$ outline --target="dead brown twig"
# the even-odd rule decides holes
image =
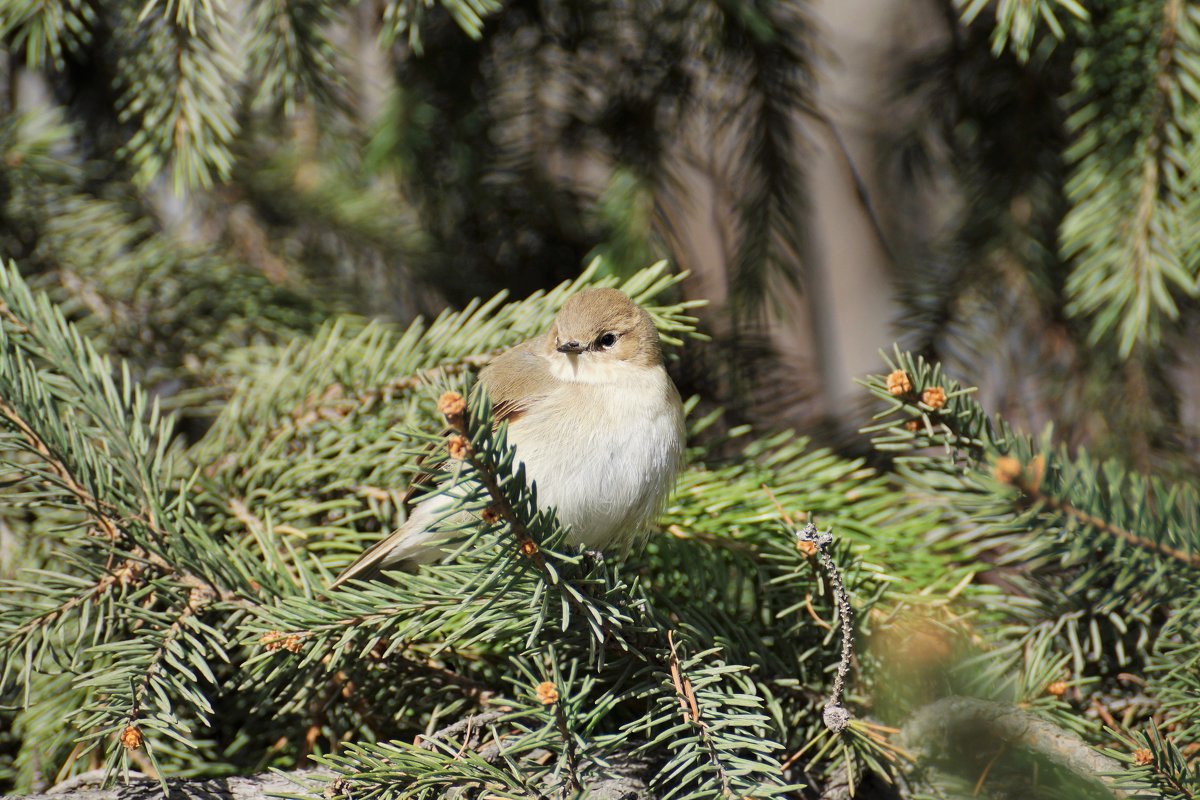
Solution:
[[[700,707],[691,683],[683,669],[679,658],[673,630],[669,629],[667,633],[669,668],[672,682],[679,700],[684,719],[696,728],[711,756],[711,760],[722,788],[723,796],[733,797],[729,777],[718,755],[707,724],[702,720]]]

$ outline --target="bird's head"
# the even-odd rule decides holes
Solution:
[[[662,366],[662,350],[659,335],[650,315],[621,291],[611,288],[595,288],[585,290],[569,298],[560,311],[546,338],[552,364],[564,360],[579,379],[585,380],[588,373],[608,372],[607,367],[619,365],[648,368]]]

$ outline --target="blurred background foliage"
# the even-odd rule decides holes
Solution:
[[[7,2],[2,25],[8,44],[4,250],[49,284],[140,367],[189,384],[206,383],[204,351],[308,329],[318,319],[343,310],[404,320],[504,288],[521,295],[575,276],[592,255],[605,255],[606,270],[623,275],[671,253],[676,219],[690,214],[687,169],[705,169],[726,188],[729,224],[739,231],[730,250],[730,306],[746,318],[760,313],[773,281],[797,281],[801,242],[803,138],[794,116],[808,106],[811,31],[803,6],[769,3],[511,3],[361,3],[342,10],[320,2],[233,4],[186,0],[163,4]],[[112,331],[114,314],[137,336]]]
[[[165,408],[180,414],[179,448],[200,442],[240,387],[269,373],[290,343],[376,318],[403,324],[504,290],[519,298],[576,277],[598,255],[601,275],[623,279],[661,257],[689,276],[670,289],[674,300],[709,300],[700,317],[707,340],[689,339],[670,366],[684,393],[726,412],[708,433],[796,426],[835,451],[903,477],[906,462],[860,436],[868,396],[848,380],[881,367],[875,351],[893,341],[979,390],[981,406],[1071,455],[1086,447],[1097,461],[1194,487],[1200,472],[1199,192],[1200,7],[1184,0],[936,0],[850,3],[755,0],[543,1],[435,0],[0,0],[0,252],[104,350],[122,359]],[[22,535],[36,520],[17,503],[0,511],[0,578],[46,558],[49,543]],[[1195,660],[1178,614],[1165,621],[1139,606],[1136,631],[1166,631],[1171,652]],[[969,537],[958,545],[992,566],[995,584],[1012,589],[1015,556]],[[1172,707],[1196,700],[1193,677],[1170,685]],[[916,481],[930,507],[961,488]],[[838,257],[846,242],[869,245],[871,258]],[[1150,659],[1169,673],[1174,654]],[[974,530],[964,516],[944,525]],[[1103,578],[1107,599],[1121,582]]]
[[[507,288],[520,296],[571,277],[596,254],[619,276],[664,256],[692,275],[683,291],[713,301],[705,319],[715,341],[697,348],[684,379],[747,420],[802,424],[852,448],[848,380],[871,366],[870,354],[894,336],[994,393],[998,410],[1035,429],[1053,421],[1062,440],[1129,457],[1141,468],[1194,469],[1196,365],[1185,349],[1195,332],[1196,261],[1192,214],[1195,12],[1187,3],[941,2],[873,6],[848,27],[820,4],[682,0],[604,3],[491,2],[228,3],[206,0],[139,3],[14,0],[3,3],[4,69],[0,247],[166,393],[221,386],[218,352],[307,330],[342,311],[404,320]],[[852,186],[857,206],[830,225],[819,217],[845,188],[816,173],[829,162],[845,162],[840,182]],[[817,100],[823,80],[855,69],[867,76],[865,95]],[[877,242],[871,264],[848,263],[835,252],[846,239]],[[854,36],[857,23],[875,56],[859,60],[831,33]],[[861,298],[830,293],[840,280]]]

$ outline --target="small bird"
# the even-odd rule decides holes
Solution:
[[[525,467],[527,480],[536,486],[539,506],[555,508],[559,521],[568,528],[567,542],[593,551],[630,546],[663,507],[681,465],[684,443],[684,423],[679,393],[664,368],[660,337],[649,314],[618,289],[593,287],[568,298],[547,333],[514,346],[485,367],[478,378],[492,402],[494,422],[508,421],[508,441]],[[352,579],[368,580],[381,570],[429,562],[443,555],[446,534],[431,530],[455,501],[445,492],[422,499],[399,529],[367,550],[335,579],[333,587]],[[467,522],[468,514],[450,522]]]

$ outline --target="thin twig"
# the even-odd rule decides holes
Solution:
[[[811,544],[815,547],[821,563],[828,575],[838,608],[841,623],[842,643],[840,660],[836,671],[830,698],[823,710],[823,720],[827,728],[835,733],[841,733],[849,724],[853,716],[843,705],[845,683],[853,658],[853,635],[852,608],[838,569],[827,549],[833,540],[831,532],[820,533],[815,524],[810,522],[800,531],[795,533],[797,541]]]
[[[720,536],[702,531],[691,531],[685,530],[676,524],[672,524],[667,527],[667,533],[678,539],[702,542],[706,545],[717,547],[737,552],[749,553],[754,551],[754,546],[747,542],[732,539],[727,536]]]
[[[725,769],[719,752],[711,737],[707,724],[701,719],[701,712],[690,681],[684,672],[677,651],[673,629],[668,629],[667,633],[669,664],[670,674],[685,721],[696,729],[709,754],[710,760],[714,767],[725,797],[733,796],[728,774]]]
[[[812,603],[812,597],[811,593],[806,593],[805,600],[805,607],[810,616],[818,626],[828,631],[832,631],[834,627],[827,622],[818,615]]]
[[[446,739],[460,736],[465,733],[466,737],[462,740],[464,744],[469,744],[473,731],[480,731],[486,726],[501,719],[505,714],[499,712],[486,712],[466,717],[448,725],[432,734],[426,737],[421,737],[418,746],[427,750],[435,750],[438,744],[443,744]]]
[[[984,768],[974,786],[972,796],[977,796],[979,795],[986,780],[992,769],[1007,749],[1007,743],[1002,742],[995,755],[989,761]]]
[[[579,776],[579,769],[578,756],[573,738],[570,733],[561,702],[555,702],[554,707],[556,724],[563,740],[570,778],[571,786],[577,791],[581,791],[583,786]]]
[[[1104,706],[1098,698],[1092,697],[1092,706],[1094,710],[1101,719],[1116,735],[1120,736],[1121,727],[1112,716],[1110,712]]]
[[[76,480],[61,458],[56,456],[49,446],[15,408],[4,401],[0,399],[0,412],[17,430],[29,446],[43,461],[58,478],[62,485],[88,512],[110,541],[118,541],[122,531],[116,520],[105,511],[103,502],[91,493]]]

